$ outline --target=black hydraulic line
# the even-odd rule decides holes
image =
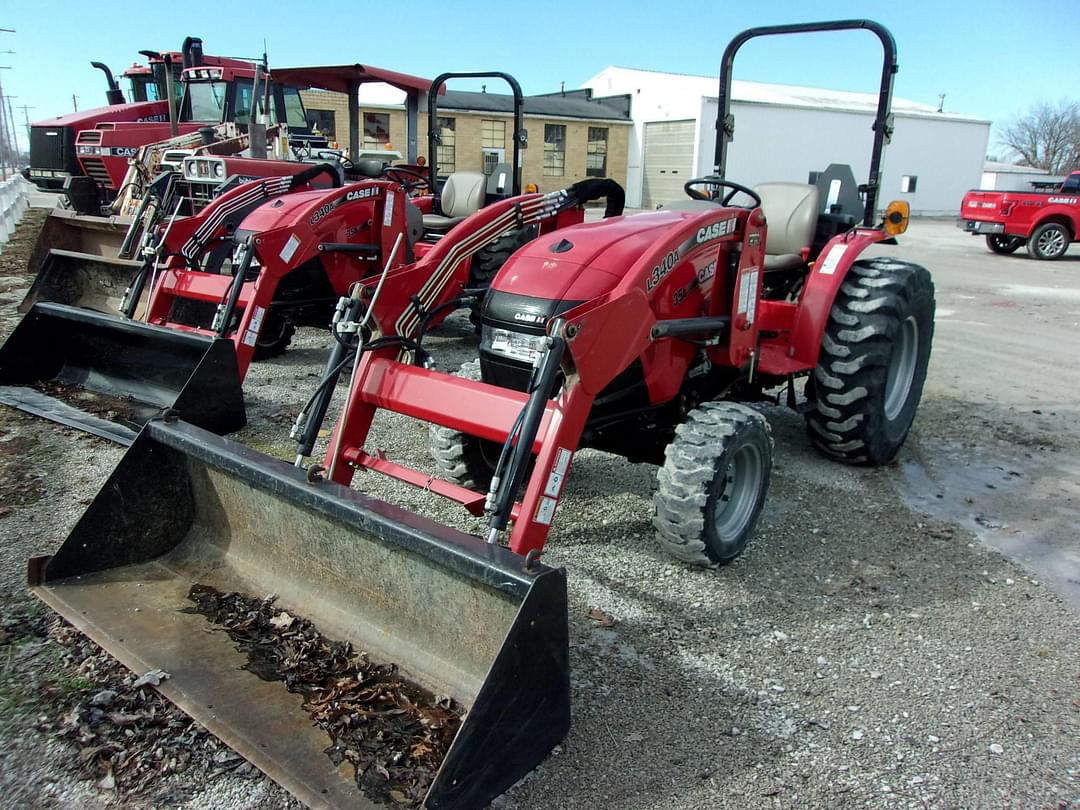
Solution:
[[[558,381],[562,359],[566,346],[565,340],[557,333],[557,328],[553,328],[550,342],[536,375],[536,382],[520,416],[521,427],[509,459],[507,472],[502,476],[494,501],[494,507],[488,524],[492,533],[504,531],[508,523],[517,492],[525,476],[530,460],[533,445],[549,399]]]
[[[883,64],[877,109],[873,126],[874,138],[866,195],[863,225],[873,226],[884,146],[891,133],[890,111],[894,76],[898,70],[895,40],[889,30],[879,23],[864,19],[845,20],[758,27],[745,30],[732,39],[725,50],[721,63],[718,103],[716,143],[714,158],[714,174],[721,179],[725,177],[727,145],[734,135],[734,117],[730,112],[733,62],[738,49],[750,39],[762,36],[847,30],[869,30],[880,39],[883,49]]]
[[[248,269],[254,256],[253,237],[248,236],[243,245],[243,256],[239,266],[234,269],[233,278],[230,288],[227,302],[217,329],[217,336],[223,338],[228,336],[230,324],[238,303],[242,288],[245,282]]]

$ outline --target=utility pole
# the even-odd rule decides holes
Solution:
[[[7,107],[7,119],[11,136],[11,141],[13,148],[13,170],[18,171],[20,160],[20,155],[17,137],[17,127],[12,110],[11,100],[18,97],[9,95],[6,97]]]
[[[9,142],[10,138],[7,122],[7,116],[2,85],[2,81],[0,81],[0,179],[6,180],[8,177],[8,168],[13,165]],[[10,66],[0,66],[0,72],[4,69],[11,69]]]
[[[78,111],[77,102],[78,96],[74,94],[72,96],[73,105],[75,113],[76,112]]]
[[[35,109],[37,107],[23,104],[16,107],[24,112],[24,121],[28,143],[31,135],[31,127],[29,122],[28,113],[29,109]]]

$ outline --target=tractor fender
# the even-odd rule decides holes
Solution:
[[[813,264],[797,308],[791,331],[792,360],[800,366],[810,369],[816,366],[823,336],[834,301],[854,262],[860,258],[869,246],[889,237],[883,230],[858,228],[843,234],[839,234],[827,243]]]

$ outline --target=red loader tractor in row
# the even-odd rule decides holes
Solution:
[[[324,463],[299,470],[168,416],[149,422],[57,554],[30,561],[33,592],[129,665],[171,672],[161,691],[313,807],[356,805],[356,784],[325,754],[327,742],[282,687],[237,674],[236,652],[223,633],[207,633],[202,618],[184,612],[192,584],[279,598],[277,604],[381,661],[394,662],[416,682],[465,706],[464,720],[424,799],[423,807],[481,807],[535,766],[565,734],[570,724],[565,573],[539,562],[578,449],[589,445],[639,460],[662,460],[654,519],[662,545],[686,561],[713,565],[731,560],[746,546],[767,492],[773,445],[764,417],[749,404],[786,390],[789,403],[805,412],[811,437],[827,454],[848,462],[880,464],[894,457],[910,429],[926,372],[933,326],[933,285],[926,269],[901,260],[859,257],[866,248],[904,232],[905,207],[891,204],[879,219],[876,204],[878,167],[886,134],[895,49],[891,34],[875,22],[856,21],[751,29],[729,45],[721,71],[721,132],[714,175],[686,183],[687,197],[660,210],[546,231],[510,256],[483,298],[480,361],[456,377],[425,364],[424,334],[438,313],[470,296],[447,282],[464,239],[439,260],[385,268],[353,290],[336,321],[337,349],[305,412],[299,464],[343,366],[354,368]],[[820,186],[779,182],[748,189],[723,177],[731,64],[737,47],[754,36],[861,28],[878,35],[885,53],[872,164],[860,211],[845,210],[844,178]],[[452,530],[351,488],[377,472],[459,502],[487,523],[479,535]],[[371,427],[378,410],[391,410],[432,426],[437,473],[410,468],[372,445]],[[555,211],[561,195],[529,196],[492,207],[485,227]]]

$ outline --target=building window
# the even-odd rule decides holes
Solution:
[[[565,151],[566,129],[565,125],[555,125],[545,124],[544,133],[544,152],[543,175],[548,176],[563,176],[565,172]]]
[[[370,148],[379,149],[390,142],[390,116],[386,113],[364,113],[364,131],[363,144],[364,148]]]
[[[482,141],[481,145],[483,149],[505,149],[505,121],[497,120],[485,120],[482,120]]]
[[[436,151],[437,170],[440,174],[448,175],[456,171],[456,142],[455,121],[454,117],[438,117],[437,121],[440,134],[440,138],[437,142]]]
[[[588,134],[586,160],[586,175],[590,177],[605,177],[608,135],[608,129],[603,127],[588,127]]]
[[[903,175],[901,181],[901,193],[913,193],[916,191],[917,181],[917,176],[909,175]]]
[[[333,110],[311,109],[307,109],[306,112],[307,121],[313,132],[317,130],[322,135],[332,139],[336,137],[335,120],[335,113]]]

